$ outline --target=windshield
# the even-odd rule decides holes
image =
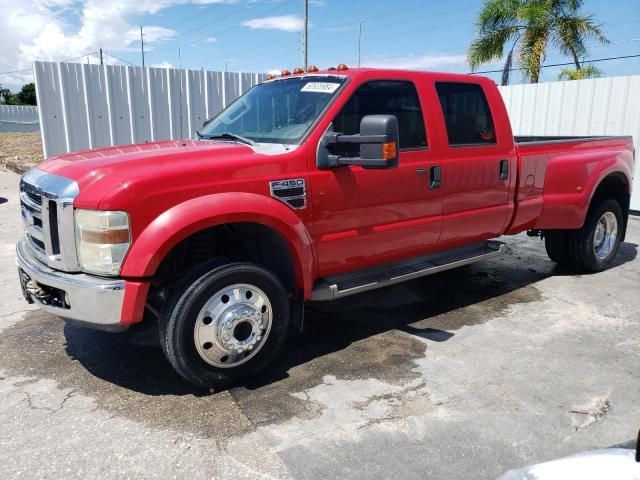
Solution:
[[[308,130],[312,126],[335,95],[346,79],[333,76],[308,76],[272,81],[258,85],[239,98],[203,128],[199,135],[203,138],[219,137],[231,139],[233,134],[255,142],[290,144],[297,144],[303,139]]]

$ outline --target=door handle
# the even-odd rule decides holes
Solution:
[[[436,165],[429,168],[430,175],[429,184],[429,188],[433,189],[440,188],[442,183],[442,177],[441,166]]]
[[[499,173],[499,179],[502,180],[507,180],[509,177],[509,161],[506,159],[502,159],[504,160],[500,160]]]

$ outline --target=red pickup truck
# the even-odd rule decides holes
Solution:
[[[581,271],[599,272],[611,263],[626,232],[634,159],[632,140],[628,137],[514,137],[499,91],[492,81],[478,76],[340,67],[283,74],[254,87],[203,127],[196,139],[104,148],[50,158],[25,174],[21,181],[21,204],[26,233],[17,246],[17,262],[25,299],[63,318],[98,328],[121,330],[144,320],[158,321],[162,346],[171,365],[186,379],[201,387],[219,387],[257,373],[275,357],[290,327],[302,328],[304,301],[327,301],[500,255],[506,246],[493,238],[525,231],[543,237],[551,260]]]

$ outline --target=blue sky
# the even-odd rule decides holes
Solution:
[[[84,0],[25,0],[18,5],[11,0],[0,0],[0,13],[14,19],[10,25],[0,25],[0,43],[5,43],[12,28],[19,27],[20,9],[32,2],[42,18],[35,20],[31,12],[30,31],[16,29],[17,38],[9,38],[20,54],[15,61],[0,53],[0,72],[25,67],[33,58],[60,60],[89,53],[101,47],[112,56],[106,56],[108,63],[125,64],[122,60],[137,65],[141,64],[137,25],[144,25],[147,65],[167,66],[240,71],[268,71],[302,65],[302,32],[303,0],[136,0]],[[357,63],[358,25],[363,20],[362,51],[362,66],[383,66],[461,72],[466,72],[465,51],[474,36],[474,22],[483,0],[347,0],[310,0],[309,63],[324,67],[344,63],[354,67]],[[585,0],[583,11],[594,15],[612,43],[606,46],[594,45],[589,52],[589,58],[598,58],[640,54],[640,0]],[[640,57],[596,63],[606,75],[640,74]],[[0,83],[9,85],[23,81],[31,72],[0,76]],[[560,63],[569,59],[549,49],[545,64]],[[555,80],[561,67],[543,69],[542,80]],[[487,65],[483,70],[497,69],[501,65]],[[91,54],[90,61],[97,62],[97,56]],[[519,74],[514,74],[513,81],[519,81]],[[490,75],[498,81],[499,74]]]

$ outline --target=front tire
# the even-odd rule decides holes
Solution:
[[[278,278],[267,270],[255,264],[243,262],[225,263],[220,260],[214,260],[195,267],[180,278],[170,299],[165,306],[160,322],[160,338],[166,357],[177,372],[188,381],[202,388],[221,388],[253,375],[270,363],[279,350],[287,334],[290,316],[287,293]]]

